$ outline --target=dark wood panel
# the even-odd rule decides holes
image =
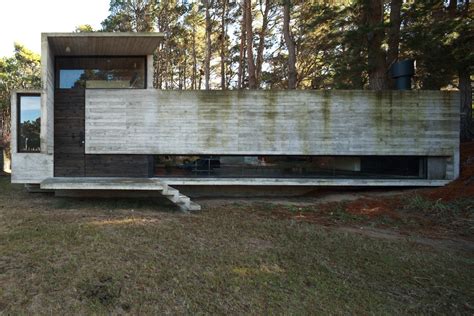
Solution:
[[[125,177],[149,177],[150,173],[149,166],[149,157],[146,155],[86,155],[86,176],[94,177],[107,176],[114,177],[118,176]]]
[[[55,150],[55,154],[79,154],[84,152],[83,148],[77,146],[72,144],[64,144],[58,147],[56,143]]]
[[[85,130],[84,118],[85,106],[85,90],[63,90],[59,89],[55,91],[54,110],[54,140],[55,144],[54,159],[54,174],[59,177],[64,176],[85,176],[85,158],[84,145],[82,142]]]

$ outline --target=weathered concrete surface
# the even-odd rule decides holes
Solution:
[[[54,150],[54,72],[54,57],[51,51],[46,34],[42,34],[41,41],[41,87],[42,91],[41,106],[41,153],[53,154]]]
[[[224,91],[86,90],[86,154],[154,154],[287,155],[413,155],[453,157],[458,150],[459,124],[458,93],[438,91],[388,91],[384,92],[362,91]]]
[[[40,185],[41,189],[58,190],[133,190],[162,191],[165,187],[158,179],[144,178],[118,178],[102,177],[98,178],[94,177],[57,177],[55,178],[49,178],[42,181]]]
[[[12,183],[39,183],[44,179],[53,176],[53,156],[51,155],[39,153],[15,153],[12,157],[11,165],[12,169],[11,180]]]
[[[249,178],[159,178],[160,182],[168,185],[177,186],[265,186],[325,186],[329,187],[333,186],[362,187],[368,187],[381,186],[390,187],[413,186],[442,186],[448,184],[451,180],[437,180],[415,179],[357,179],[319,178],[259,178],[255,179]]]
[[[17,142],[17,133],[18,129],[17,122],[18,117],[17,108],[17,93],[41,93],[41,90],[19,90],[14,92],[13,93],[11,99],[11,154],[12,152],[11,167],[12,172],[11,179],[12,183],[38,183],[45,178],[53,176],[53,155],[46,154],[46,142],[43,125],[43,120],[46,120],[43,110],[43,102],[45,98],[43,94],[41,96],[41,107],[42,111],[41,116],[41,153],[18,153]]]
[[[153,85],[154,79],[154,68],[153,55],[147,55],[147,65],[146,63],[147,70],[146,68],[147,74],[146,72],[147,78],[146,77],[147,82],[146,84],[147,88],[148,89],[154,89]]]

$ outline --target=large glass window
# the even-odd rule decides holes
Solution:
[[[40,130],[41,120],[40,116],[41,112],[41,97],[37,94],[18,94],[18,109],[17,113],[18,117],[18,152],[40,152]]]
[[[111,88],[124,89],[131,88],[142,89],[146,88],[145,84],[146,68],[146,61],[145,57],[56,57],[56,88],[64,89],[85,88],[89,89],[100,88]]]
[[[288,178],[294,177],[321,178],[368,178],[402,179],[409,178],[426,178],[425,164],[427,160],[423,157],[411,156],[173,156],[161,155],[154,158],[154,175],[160,177],[217,177]]]

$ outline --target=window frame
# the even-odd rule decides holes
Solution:
[[[41,113],[41,93],[31,93],[24,92],[20,93],[17,93],[16,97],[17,101],[17,105],[16,132],[17,133],[16,138],[16,152],[19,153],[29,153],[34,154],[41,153]],[[20,145],[21,133],[21,101],[22,97],[39,97],[40,99],[40,132],[39,130],[40,136],[40,150],[38,151],[34,151],[22,150]]]
[[[104,58],[104,59],[111,58],[139,58],[143,59],[144,63],[144,84],[143,88],[88,88],[84,87],[83,89],[99,90],[102,89],[125,90],[143,90],[147,89],[148,81],[148,60],[147,55],[89,55],[67,56],[62,55],[54,57],[54,89],[68,90],[60,87],[60,69],[58,69],[58,59],[72,59],[89,58],[93,59]]]

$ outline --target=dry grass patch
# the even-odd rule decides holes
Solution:
[[[208,208],[196,214],[182,214],[171,206],[146,201],[57,199],[50,195],[28,194],[20,186],[10,185],[7,178],[1,178],[0,186],[0,313],[9,314],[196,314],[289,314],[328,313],[335,314],[440,313],[473,314],[473,253],[442,249],[401,240],[385,240],[326,228],[303,221],[275,216],[270,207],[229,205]],[[339,223],[349,223],[355,219],[338,209],[334,215]]]

